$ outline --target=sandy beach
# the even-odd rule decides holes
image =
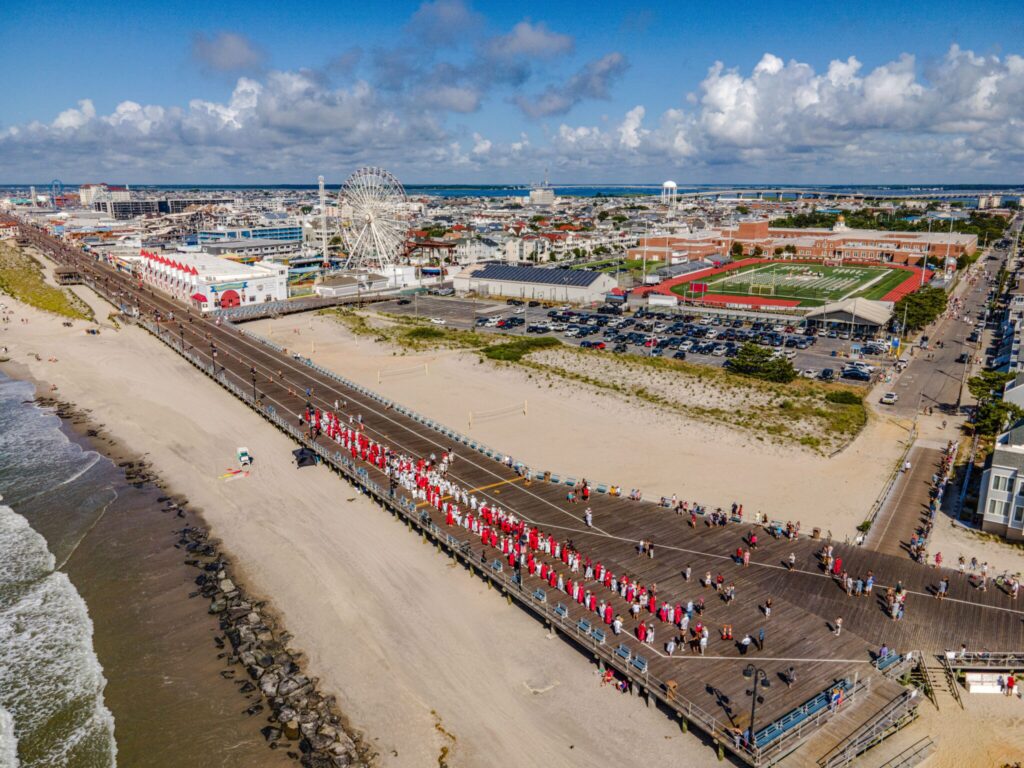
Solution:
[[[35,380],[57,384],[59,396],[88,408],[112,436],[148,456],[175,491],[186,495],[230,552],[250,592],[270,598],[326,693],[338,695],[340,708],[377,748],[383,765],[418,766],[439,763],[454,766],[493,765],[494,761],[527,766],[580,765],[637,759],[667,763],[686,753],[689,766],[719,765],[713,752],[656,710],[600,686],[593,666],[563,641],[548,637],[531,618],[501,601],[480,582],[449,563],[323,468],[296,470],[291,462],[292,443],[139,329],[104,330],[97,338],[28,308],[19,307],[2,337],[12,361],[26,365]],[[258,459],[251,477],[230,482],[220,479],[239,445],[246,445]]]
[[[875,416],[850,446],[833,458],[757,440],[751,433],[686,418],[640,401],[572,382],[542,379],[529,370],[495,364],[469,352],[451,351],[407,353],[356,335],[328,316],[292,316],[248,324],[247,328],[379,392],[536,467],[640,490],[649,498],[677,494],[679,498],[698,501],[714,508],[741,502],[747,512],[761,511],[776,519],[800,521],[805,532],[816,526],[839,538],[852,537],[902,452],[908,426]],[[527,411],[495,419],[476,419],[470,432],[467,414],[525,402]],[[426,362],[428,375],[421,371],[388,375],[388,371],[404,371]]]
[[[99,337],[33,310],[17,306],[16,318],[1,335],[13,361],[26,366],[36,380],[56,384],[59,396],[88,408],[116,439],[147,456],[176,491],[185,493],[229,551],[249,592],[269,598],[327,693],[337,694],[341,710],[377,749],[381,764],[398,766],[587,765],[640,760],[654,764],[719,765],[714,753],[655,709],[599,685],[595,670],[579,653],[449,562],[322,467],[296,471],[290,460],[291,442],[139,329],[105,327]],[[586,393],[543,392],[523,373],[505,369],[499,375],[462,354],[432,355],[428,378],[384,378],[382,391],[459,426],[459,411],[530,393],[530,415],[524,420],[485,423],[476,436],[540,463],[655,490],[672,477],[686,478],[687,496],[725,504],[722,488],[737,487],[737,500],[758,494],[762,510],[799,509],[803,523],[837,526],[838,512],[821,507],[821,499],[835,500],[851,524],[860,518],[878,489],[865,490],[864,472],[882,473],[895,448],[876,439],[900,427],[879,421],[841,456],[830,460],[793,456],[775,447],[755,454],[749,445],[700,435],[692,426],[658,418],[656,413]],[[332,321],[315,319],[316,359],[355,379],[375,384],[378,366],[409,366],[411,361],[350,338]],[[1018,707],[970,720],[994,740],[1014,723]],[[241,444],[257,457],[250,477],[229,481],[221,478]],[[957,766],[991,766],[985,757],[962,757]],[[309,343],[310,318],[290,321]],[[105,307],[94,299],[98,317],[107,317]]]

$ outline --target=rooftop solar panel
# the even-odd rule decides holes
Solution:
[[[502,281],[519,282],[585,287],[594,283],[601,273],[584,270],[548,269],[499,265],[487,265],[473,272],[473,277],[477,279],[486,279]]]

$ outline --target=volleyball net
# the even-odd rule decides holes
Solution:
[[[470,430],[474,424],[508,417],[516,415],[520,413],[525,417],[528,412],[527,401],[525,400],[520,403],[494,409],[471,411],[468,412],[468,419]]]
[[[427,363],[416,364],[416,365],[399,368],[383,369],[378,369],[377,374],[377,383],[380,384],[384,378],[419,375],[428,376],[429,372]]]

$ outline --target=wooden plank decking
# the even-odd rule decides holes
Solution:
[[[199,365],[209,367],[214,348],[219,380],[234,387],[242,398],[252,391],[252,369],[261,406],[293,425],[305,407],[307,387],[314,407],[332,409],[335,398],[348,402],[348,412],[362,414],[368,436],[411,456],[438,454],[456,444],[456,460],[449,475],[453,481],[563,541],[571,540],[578,551],[615,572],[650,586],[656,583],[659,602],[682,603],[702,596],[707,605],[702,618],[712,632],[706,656],[688,650],[669,657],[662,646],[673,630],[643,610],[642,615],[657,624],[657,644],[644,646],[634,638],[632,621],[617,639],[608,631],[607,646],[622,642],[649,661],[645,674],[626,667],[635,680],[662,695],[665,683],[675,681],[679,698],[697,706],[726,727],[745,728],[749,723],[749,684],[741,672],[751,661],[767,671],[771,684],[758,707],[756,728],[760,728],[806,702],[841,678],[871,681],[863,714],[898,695],[902,688],[878,674],[870,664],[871,653],[886,642],[893,650],[935,652],[967,643],[970,648],[1013,650],[1024,648],[1024,610],[997,588],[981,594],[953,571],[943,571],[951,580],[948,598],[940,602],[931,595],[941,572],[912,563],[906,555],[833,543],[846,571],[862,576],[872,569],[877,581],[874,595],[852,598],[824,571],[817,556],[823,541],[776,539],[759,529],[759,545],[746,568],[731,557],[753,528],[743,523],[710,528],[702,519],[693,529],[687,519],[657,505],[596,493],[590,499],[594,527],[583,524],[584,505],[566,501],[567,486],[539,481],[526,485],[515,471],[395,406],[234,329],[194,316],[188,321],[155,328],[169,346],[179,347]],[[172,310],[180,318],[184,308],[69,250],[49,242],[49,252],[79,264],[95,288],[130,310],[136,306],[149,315],[157,307],[165,319]],[[568,628],[584,617],[602,627],[600,619],[534,577],[526,576],[521,587],[528,594],[539,588],[546,593],[546,616],[558,601],[569,607]],[[894,623],[884,611],[884,588],[899,583],[908,591],[906,619]],[[742,655],[736,643],[718,639],[723,624],[732,624],[734,639],[766,629],[766,648]],[[476,560],[482,548],[478,538],[463,529],[448,529],[441,514],[422,506],[416,512],[428,512],[441,533],[469,546]],[[698,581],[707,570],[736,585],[737,599],[729,605]],[[610,599],[616,613],[628,617],[627,604],[593,581],[587,585],[599,598]],[[636,545],[641,538],[655,542],[656,558],[638,557]],[[366,479],[386,487],[388,482],[376,468],[364,466]],[[781,677],[790,666],[796,670],[797,682],[789,689]],[[840,615],[844,621],[841,636],[834,636],[831,623]],[[775,607],[767,620],[762,608],[769,595]],[[785,564],[791,552],[797,558],[793,572]],[[501,556],[491,549],[483,555],[489,561]],[[320,443],[333,452],[337,447],[322,437]],[[691,581],[682,578],[684,568],[691,567]],[[844,736],[837,725],[836,740]]]

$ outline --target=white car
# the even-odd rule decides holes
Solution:
[[[447,321],[443,318],[434,317],[429,319],[431,323],[437,325],[445,325]]]
[[[818,376],[818,372],[814,369],[808,369],[802,370],[800,374],[803,378],[812,379],[816,379]]]
[[[898,394],[891,392],[884,394],[880,399],[880,403],[884,405],[894,405],[898,400]]]
[[[520,314],[524,314],[526,310],[522,307],[517,307],[517,308],[513,310],[513,314],[519,315]]]

